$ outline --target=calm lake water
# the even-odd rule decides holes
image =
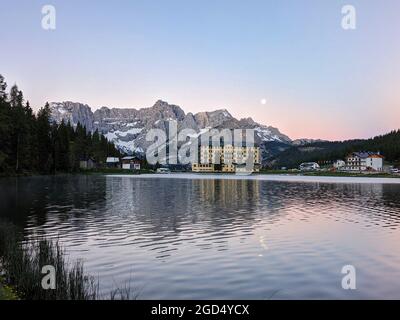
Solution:
[[[400,184],[362,183],[317,183],[268,181],[240,179],[175,179],[173,175],[167,177],[70,176],[0,179],[0,217],[5,217],[23,227],[26,239],[41,235],[59,239],[70,255],[70,261],[79,258],[84,260],[86,271],[99,278],[102,293],[107,296],[113,288],[128,286],[143,299],[307,299],[400,298]],[[356,268],[356,290],[342,290],[342,266],[351,264]]]

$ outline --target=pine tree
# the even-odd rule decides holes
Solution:
[[[4,78],[0,73],[0,172],[8,171],[8,167],[7,163],[9,159],[10,149],[10,125],[11,121],[10,112],[10,106],[7,100],[7,95],[6,91],[7,85],[5,81],[4,82]]]
[[[27,130],[25,112],[23,104],[23,96],[22,92],[18,90],[18,88],[15,84],[10,91],[11,116],[13,120],[11,133],[12,151],[11,158],[16,172],[20,172],[20,160],[24,150],[23,146],[25,141],[24,141]]]
[[[37,171],[37,150],[36,127],[36,118],[30,105],[29,101],[27,101],[24,107],[25,127],[24,137],[22,149],[23,151],[23,155],[21,159],[22,168],[27,171]]]
[[[51,168],[51,163],[52,145],[51,136],[50,113],[51,113],[49,104],[47,102],[44,107],[40,109],[37,115],[36,126],[37,150],[37,167],[39,172],[46,173],[50,172]]]
[[[60,125],[55,129],[54,144],[54,168],[57,173],[57,171],[66,172],[71,171],[70,158],[70,141],[67,126],[63,120]]]
[[[7,85],[5,81],[3,76],[0,73],[0,102],[4,102],[7,98],[7,95],[6,91]]]

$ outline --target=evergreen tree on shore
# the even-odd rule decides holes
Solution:
[[[2,75],[0,75],[0,171],[8,170],[8,164],[11,145],[10,144],[10,124],[11,118],[10,113],[10,105],[7,100],[7,92],[6,94],[7,85]]]
[[[37,155],[38,155],[37,161],[37,168],[39,172],[49,172],[52,167],[52,145],[50,119],[50,107],[47,102],[44,107],[40,109],[37,115],[36,122]]]
[[[278,168],[282,167],[297,168],[302,162],[312,162],[316,161],[322,163],[331,163],[339,159],[344,160],[349,153],[360,151],[366,151],[379,152],[384,156],[386,161],[400,167],[400,130],[394,130],[387,134],[378,136],[373,138],[364,140],[358,140],[336,141],[332,142],[326,141],[312,143],[304,146],[294,146],[279,154],[270,160],[274,167]]]
[[[58,124],[51,121],[51,111],[48,103],[42,108],[35,115],[28,101],[24,101],[23,94],[16,85],[12,86],[8,95],[6,91],[8,85],[0,74],[0,174],[31,173],[43,173],[72,172],[78,170],[80,161],[91,158],[99,163],[104,163],[107,156],[121,156],[120,152],[102,135],[97,131],[92,134],[86,131],[85,127],[78,123],[75,129],[70,123],[62,122]]]

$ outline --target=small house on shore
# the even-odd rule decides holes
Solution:
[[[127,156],[123,158],[122,159],[122,169],[131,170],[140,170],[141,168],[141,162],[139,158],[132,156]]]
[[[79,165],[80,169],[84,169],[84,170],[88,169],[92,169],[96,167],[96,163],[94,159],[90,158],[86,160],[81,160],[79,163]]]
[[[122,167],[120,165],[120,159],[117,157],[107,157],[106,162],[106,166],[109,168],[118,168]]]
[[[318,163],[314,162],[308,162],[300,164],[299,169],[302,171],[315,171],[320,169],[320,167]]]

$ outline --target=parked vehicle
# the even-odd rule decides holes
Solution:
[[[171,173],[171,172],[169,168],[158,168],[156,172],[159,173],[163,173],[163,174],[167,173]]]

